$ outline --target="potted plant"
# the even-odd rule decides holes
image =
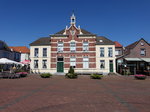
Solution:
[[[146,79],[146,75],[141,74],[137,74],[133,76],[136,78],[134,79],[145,80]]]
[[[19,72],[15,74],[20,74],[21,77],[26,77],[28,73],[26,72]]]

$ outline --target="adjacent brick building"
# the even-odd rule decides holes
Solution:
[[[30,44],[31,60],[31,68],[33,72],[40,72],[63,73],[67,73],[70,67],[70,66],[74,67],[76,74],[77,72],[82,73],[96,73],[94,72],[100,73],[100,72],[104,74],[111,72],[115,72],[115,43],[105,37],[98,37],[98,36],[83,29],[79,27],[76,27],[76,18],[73,13],[70,19],[71,19],[70,26],[54,34],[49,37],[41,38],[37,40]],[[43,55],[46,54],[45,56]]]
[[[119,59],[116,59],[121,61],[124,68],[125,69],[127,69],[131,74],[142,73],[147,73],[145,74],[149,73],[150,67],[150,44],[142,38],[141,39],[125,47],[124,55],[118,58]]]

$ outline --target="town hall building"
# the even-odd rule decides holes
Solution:
[[[54,74],[61,73],[67,73],[71,65],[73,67],[76,73],[87,74],[94,73],[98,73],[107,74],[110,72],[115,72],[116,67],[115,62],[115,43],[112,41],[106,38],[107,37],[98,36],[95,34],[89,32],[81,28],[76,26],[76,18],[74,14],[72,14],[70,24],[70,26],[54,34],[47,37],[40,38],[30,44],[30,55],[31,63],[30,65],[32,72],[37,73],[50,73]]]

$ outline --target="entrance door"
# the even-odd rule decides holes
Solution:
[[[64,66],[63,57],[58,57],[57,60],[57,72],[64,72]]]
[[[113,60],[110,60],[109,63],[109,71],[112,72],[113,72]]]

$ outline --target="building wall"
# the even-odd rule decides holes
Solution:
[[[121,47],[115,47],[115,56],[117,57],[123,55],[123,48]],[[117,54],[116,55],[116,51],[120,50],[118,51],[121,51]]]
[[[112,60],[113,60],[113,72],[116,72],[116,65],[115,58],[116,60],[115,55],[115,45],[96,45],[96,71],[99,72],[106,74],[110,72],[109,68],[110,69],[109,61]],[[112,57],[108,57],[108,48],[111,47],[112,47],[113,52],[113,56]],[[105,68],[101,69],[100,66],[100,60],[105,60]],[[103,47],[104,47],[104,57],[100,57],[100,48]]]
[[[4,50],[0,50],[0,58],[7,58],[13,60],[13,56],[11,51]]]
[[[23,62],[25,60],[29,60],[29,54],[27,53],[21,53],[21,62]]]
[[[51,46],[30,46],[30,57],[31,61],[30,65],[31,71],[35,73],[35,72],[38,73],[51,73],[51,64],[50,66],[51,59]],[[39,49],[39,56],[37,57],[34,56],[34,49],[37,48]],[[47,68],[42,68],[42,60],[47,60]],[[47,57],[43,57],[43,48],[47,48]],[[34,60],[38,60],[38,66],[39,64],[38,68],[34,68]]]
[[[64,38],[54,37],[52,38],[51,39],[51,67],[53,71],[53,73],[56,73],[57,71],[57,57],[61,56],[64,57],[64,72],[67,73],[70,67],[70,57],[72,56],[76,57],[76,65],[75,72],[87,72],[88,69],[83,69],[83,58],[84,56],[88,56],[89,60],[89,68],[91,69],[95,69],[96,65],[95,63],[96,61],[95,43],[95,38],[97,37],[85,37],[83,38],[77,37],[73,40],[72,40],[68,37],[67,39],[67,36],[64,40]],[[58,53],[57,50],[57,45],[59,41],[60,43],[60,41],[64,43],[64,49],[62,53]],[[70,42],[72,41],[76,42],[76,50],[75,52],[71,52],[70,49]],[[87,52],[83,52],[83,42],[85,41],[89,43],[89,51]]]
[[[57,72],[57,58],[59,57],[63,57],[64,59],[64,72],[67,73],[70,67],[70,57],[73,56],[76,58],[76,63],[75,72],[88,72],[89,69],[95,69],[96,65],[96,61],[95,42],[96,42],[95,40],[96,36],[85,36],[83,37],[79,36],[80,32],[80,29],[79,29],[74,26],[69,27],[71,28],[66,29],[65,34],[66,32],[66,37],[54,37],[56,36],[51,37],[51,68],[54,74],[55,73]],[[83,69],[83,57],[86,56],[89,58],[89,68],[87,69]],[[64,46],[63,47],[63,52],[58,52],[57,49],[58,42],[63,42]],[[76,50],[75,52],[71,52],[70,49],[70,44],[71,42],[75,42],[76,44]],[[83,42],[88,42],[89,44],[89,50],[86,52],[83,51]],[[75,34],[73,35],[72,36],[71,31],[75,31]]]
[[[12,51],[12,60],[19,62],[20,62],[21,57],[21,53],[19,52]]]
[[[150,45],[148,44],[143,40],[141,40],[136,46],[135,48],[131,49],[130,54],[125,57],[127,58],[150,58]],[[141,48],[145,48],[146,50],[146,56],[141,56],[140,54]],[[144,45],[141,45],[142,42]]]

